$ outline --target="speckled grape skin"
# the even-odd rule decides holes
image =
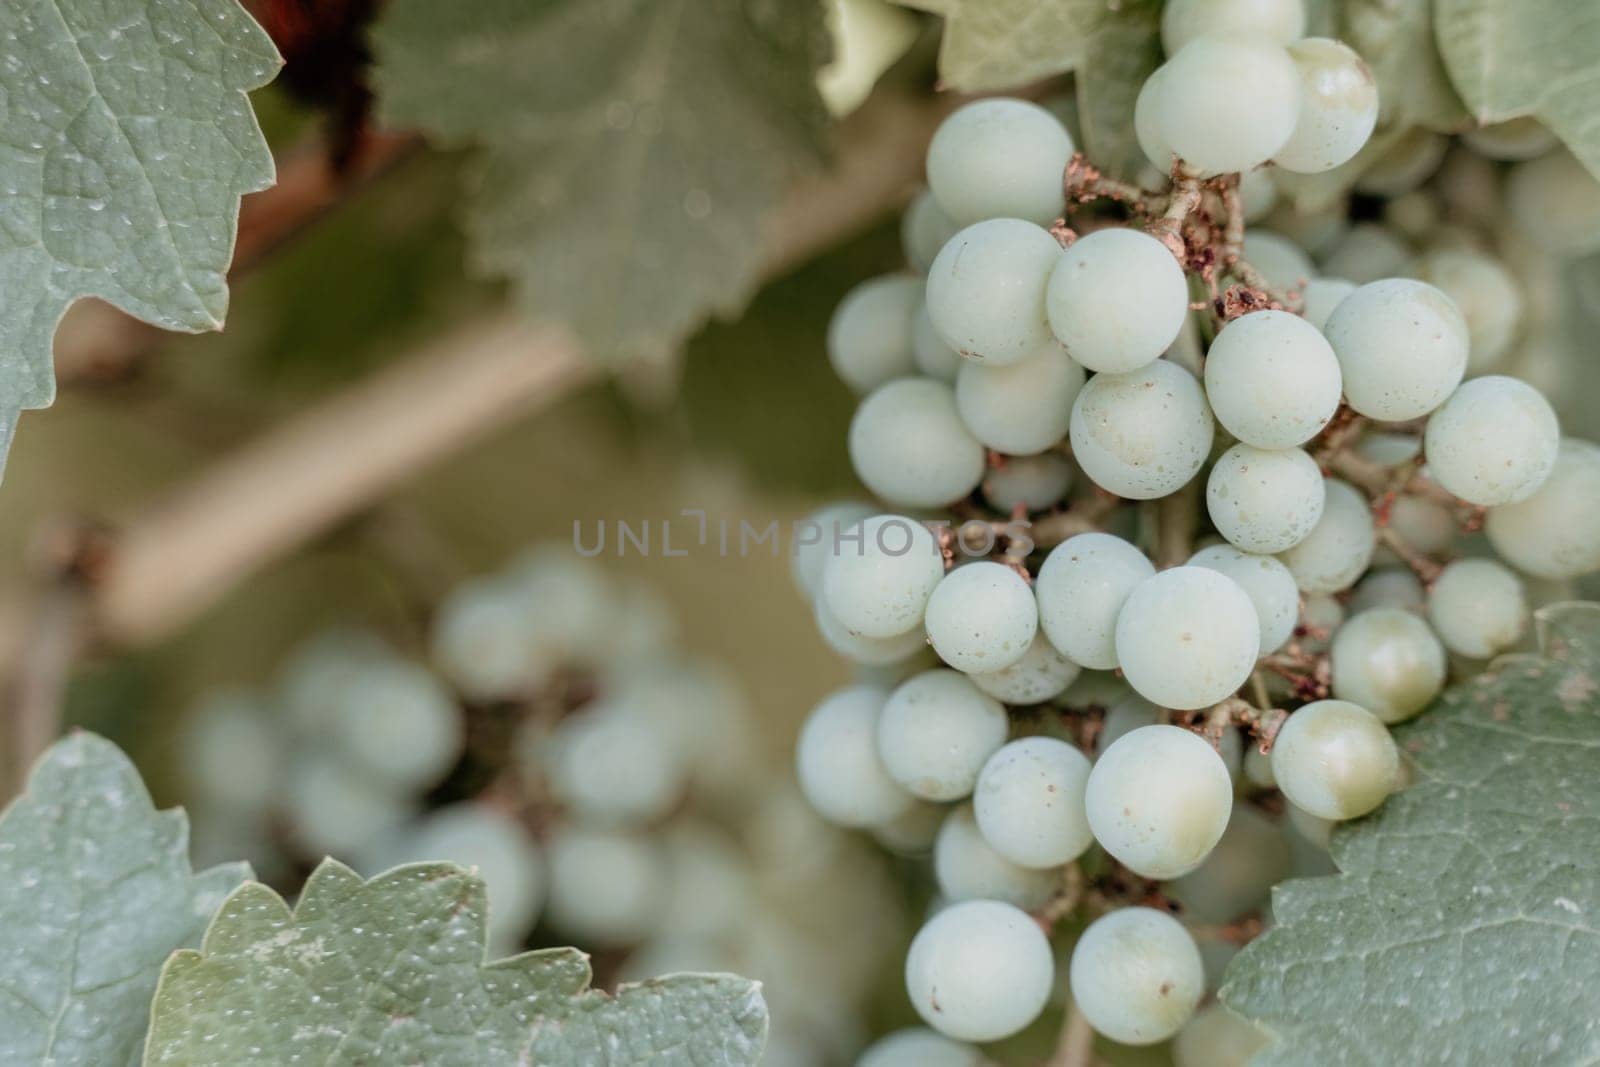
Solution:
[[[1047,230],[1020,219],[998,218],[970,225],[951,238],[936,258],[927,276],[926,306],[936,331],[964,358],[988,365],[1003,365],[1028,359],[1053,338],[1046,321],[1045,292],[1050,274],[1062,250]]]
[[[963,225],[1000,217],[1023,219],[1046,226],[1063,212],[1062,174],[1075,149],[1070,133],[1052,113],[1032,102],[1009,98],[993,98],[965,104],[943,120],[929,144],[926,165],[929,184],[936,202],[948,217]]]
[[[917,520],[903,516],[878,515],[859,524],[860,541],[841,539],[838,550],[823,563],[821,578],[821,598],[836,619],[852,634],[873,638],[891,638],[920,627],[929,597],[944,576],[944,562],[933,534]]]
[[[1203,738],[1179,727],[1158,724],[1139,728],[1121,737],[1100,755],[1091,772],[1086,792],[1086,814],[1097,841],[1117,859],[1137,873],[1153,879],[1175,878],[1195,869],[1213,849],[1227,826],[1232,806],[1233,785],[1221,757]]]
[[[955,800],[970,795],[983,764],[1005,741],[1009,724],[1003,706],[955,670],[938,669],[921,673],[901,684],[889,697],[878,727],[878,747],[886,768],[894,779],[916,796],[935,801]]]
[[[1315,461],[1301,448],[1265,450],[1239,443],[1220,456],[1208,477],[1206,495],[1208,512],[1218,531],[1235,547],[1252,553],[1267,554],[1283,552],[1306,539],[1322,517],[1326,498],[1325,480]]]
[[[1023,706],[1041,703],[1059,696],[1078,678],[1082,668],[1055,649],[1043,633],[1037,633],[1029,648],[1017,662],[1001,670],[968,674],[970,680],[986,693],[1007,704]]]
[[[1479,506],[1495,506],[1527,499],[1541,486],[1555,465],[1560,439],[1558,420],[1548,401],[1532,386],[1513,378],[1495,375],[1477,378],[1463,383],[1429,419],[1423,436],[1430,477],[1454,495]]]
[[[1489,509],[1484,532],[1499,555],[1519,570],[1534,577],[1559,580],[1577,577],[1600,569],[1600,446],[1571,437],[1560,441],[1555,466],[1540,488],[1525,500]]]
[[[1354,584],[1371,562],[1377,543],[1376,529],[1366,497],[1346,482],[1327,478],[1323,515],[1307,537],[1281,555],[1303,594],[1323,594],[1339,592]]]
[[[1091,923],[1074,948],[1070,966],[1070,985],[1074,999],[1092,1028],[1115,1041],[1129,1045],[1148,1045],[1163,1041],[1179,1031],[1193,1015],[1204,990],[1204,970],[1200,952],[1191,934],[1172,916],[1148,907],[1129,907],[1110,912]]]
[[[906,983],[911,1002],[926,1022],[946,1035],[967,1041],[994,1041],[1020,1031],[1038,1017],[1050,995],[1056,969],[1048,940],[1036,922],[1027,914],[1011,905],[980,899],[953,905],[934,916],[915,936],[906,960]]]
[[[974,808],[980,831],[996,851],[1013,862],[1032,868],[1056,868],[1079,857],[1094,841],[1085,813],[1084,796],[1091,763],[1076,747],[1053,737],[1026,737],[1006,744],[989,758],[980,774],[974,794]]]
[[[1050,552],[1041,568],[1034,585],[1042,629],[1054,647],[1080,666],[1108,671],[1116,667],[1115,626],[1121,607],[1135,586],[1155,573],[1153,564],[1133,544],[1108,533],[1087,533],[1073,536]]]
[[[1297,625],[1299,610],[1299,593],[1292,574],[1281,561],[1271,556],[1244,552],[1229,545],[1214,545],[1195,553],[1187,564],[1214,569],[1232,579],[1249,595],[1256,609],[1260,630],[1260,654],[1265,655],[1277,650],[1287,643]]]
[[[1046,307],[1051,330],[1077,362],[1096,372],[1127,373],[1158,359],[1177,337],[1190,310],[1186,277],[1171,252],[1159,240],[1142,231],[1129,228],[1110,228],[1086,234],[1067,248],[1056,263],[1046,291]]]
[[[1159,360],[1130,374],[1097,374],[1079,391],[1071,416],[1070,436],[1074,457],[1090,479],[1111,493],[1129,499],[1153,499],[1174,493],[1196,475],[1209,455],[1215,426],[1203,391],[1191,373],[1170,362]]]
[[[928,603],[925,623],[929,639],[943,661],[963,672],[1000,670],[1017,662],[1028,651],[1038,630],[1037,606],[1030,585],[1014,570],[996,562],[980,561],[965,564],[950,572],[935,589]]]
[[[1462,380],[1471,344],[1465,319],[1447,295],[1429,284],[1408,279],[1388,278],[1363,285],[1339,304],[1330,316],[1324,332],[1339,360],[1347,402],[1359,413],[1383,421],[1402,421],[1424,416],[1442,404]]]
[[[1117,659],[1127,681],[1141,695],[1160,706],[1178,709],[1209,707],[1235,692],[1248,678],[1259,655],[1260,623],[1248,594],[1234,580],[1209,568],[1185,566],[1165,570],[1141,583],[1129,595],[1118,617],[1116,629]]]
[[[1302,91],[1299,115],[1289,141],[1275,153],[1274,162],[1285,169],[1301,173],[1318,173],[1332,169],[1352,159],[1368,140],[1376,124],[1379,111],[1378,89],[1372,72],[1358,54],[1342,42],[1326,38],[1307,38],[1288,45],[1289,54],[1300,76]]]
[[[1220,424],[1241,441],[1259,448],[1278,449],[1301,445],[1322,430],[1335,414],[1341,398],[1342,380],[1339,362],[1327,340],[1308,321],[1286,312],[1269,310],[1246,314],[1225,325],[1211,345],[1204,372],[1207,397]]]

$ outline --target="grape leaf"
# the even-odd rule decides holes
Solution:
[[[51,344],[55,328],[70,302],[93,295],[162,328],[195,332],[220,328],[228,305],[226,270],[232,257],[240,196],[272,184],[275,166],[245,93],[268,83],[282,63],[273,44],[235,0],[144,0],[138,3],[107,3],[102,0],[9,0],[0,6],[0,36],[8,41],[0,73],[0,365],[0,460],[10,441],[21,410],[48,406],[55,396]]]
[[[138,1064],[160,967],[174,949],[197,942],[208,920],[229,891],[250,875],[246,864],[230,864],[193,874],[188,860],[188,823],[181,810],[157,811],[132,764],[112,743],[89,733],[77,733],[55,744],[35,767],[25,792],[0,815],[0,1062],[7,1064],[91,1064],[107,1067]]]
[[[1421,126],[1440,132],[1450,132],[1470,125],[1470,118],[1447,73],[1435,37],[1435,18],[1445,20],[1443,12],[1432,12],[1430,0],[1348,0],[1338,7],[1339,27],[1337,36],[1357,51],[1372,69],[1379,89],[1380,125]],[[1445,32],[1442,20],[1438,32]]]
[[[903,4],[943,16],[945,23],[939,58],[939,71],[942,87],[965,92],[991,91],[1011,88],[1074,69],[1084,59],[1087,42],[1086,28],[1099,13],[1116,11],[1117,0],[897,0]]]
[[[1136,138],[1133,121],[1136,99],[1146,79],[1162,62],[1163,53],[1160,38],[1161,0],[1128,0],[1120,4],[1101,7],[1088,16],[1083,29],[1084,51],[1077,69],[1076,84],[1079,118],[1084,141],[1083,150],[1091,161],[1115,176],[1133,179],[1148,163]]]
[[[1274,925],[1231,962],[1221,996],[1230,1007],[1273,1032],[1277,1040],[1253,1065],[1594,1063],[1600,1056],[1600,789],[1600,603],[1552,605],[1537,616],[1543,654],[1506,657],[1472,683],[1457,687],[1395,735],[1415,764],[1416,782],[1369,817],[1335,833],[1332,852],[1341,874],[1284,883],[1273,892]]]
[[[1600,38],[1600,5],[1562,0],[1435,0],[1438,39],[1444,62],[1477,122],[1490,123],[1521,116],[1533,116],[1552,129],[1595,176],[1600,177]]]
[[[430,1067],[480,1067],[487,1064],[594,1065],[648,1064],[737,1065],[757,1063],[766,1038],[767,1012],[758,983],[729,975],[675,975],[621,988],[614,998],[587,989],[592,976],[586,955],[571,948],[539,951],[485,964],[485,892],[478,876],[448,864],[405,865],[368,880],[330,859],[311,875],[293,912],[274,891],[254,882],[241,887],[222,905],[199,950],[176,953],[165,967],[154,1001],[146,1064],[230,1067],[298,1062],[326,1065],[426,1064]]]
[[[827,118],[813,80],[827,53],[822,4],[730,0],[528,0],[522,4],[496,0],[394,0],[374,30],[381,109],[391,122],[416,126],[444,144],[483,146],[465,222],[477,266],[491,274],[509,276],[520,300],[533,314],[565,321],[595,355],[618,360],[667,354],[710,316],[740,309],[757,285],[769,219],[789,181],[823,162]]]

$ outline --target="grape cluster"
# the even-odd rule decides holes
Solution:
[[[740,691],[723,671],[680,650],[672,617],[649,590],[611,579],[594,564],[555,548],[541,546],[496,573],[462,583],[435,608],[428,634],[399,635],[410,654],[368,630],[336,629],[305,641],[263,691],[218,691],[185,720],[183,739],[197,847],[203,858],[248,856],[260,876],[291,892],[325,854],[370,875],[407,861],[446,860],[476,869],[487,887],[490,956],[542,945],[573,944],[600,953],[600,982],[642,980],[673,971],[728,971],[763,980],[773,1014],[770,1062],[798,1067],[836,1057],[853,1044],[859,1006],[884,961],[881,934],[901,921],[880,857],[819,820],[795,793],[772,790]],[[862,934],[832,945],[842,914],[862,924]]]
[[[906,990],[927,1025],[884,1037],[860,1063],[977,1063],[972,1044],[1001,1040],[1032,1024],[1055,995],[1054,924],[1081,911],[1091,920],[1072,951],[1066,980],[1075,1009],[1102,1036],[1138,1046],[1175,1037],[1180,1063],[1240,1062],[1263,1038],[1204,997],[1229,954],[1264,924],[1269,887],[1294,872],[1324,870],[1331,826],[1375,811],[1406,777],[1390,728],[1422,712],[1445,687],[1526,640],[1532,606],[1562,596],[1565,581],[1600,570],[1600,446],[1567,436],[1542,390],[1502,371],[1525,356],[1534,318],[1519,279],[1465,223],[1441,219],[1435,205],[1470,201],[1472,167],[1513,159],[1503,205],[1551,257],[1600,247],[1600,187],[1535,128],[1515,123],[1474,131],[1466,162],[1441,172],[1448,140],[1422,130],[1386,137],[1382,151],[1364,155],[1380,116],[1376,85],[1361,57],[1340,41],[1306,37],[1299,0],[1171,0],[1161,27],[1168,58],[1142,86],[1134,125],[1151,171],[1132,184],[1109,179],[1084,160],[1058,111],[1018,99],[986,99],[958,108],[932,137],[925,189],[903,216],[908,272],[867,280],[844,297],[827,331],[830,364],[861,400],[849,429],[849,458],[879,504],[834,503],[811,517],[828,536],[796,550],[794,576],[828,645],[859,666],[859,679],[814,708],[796,744],[799,783],[817,811],[900,852],[930,851],[940,903],[909,947]],[[1359,192],[1390,198],[1383,223],[1349,223],[1343,204],[1313,205],[1303,177],[1342,168],[1360,156]],[[1531,225],[1533,186],[1575,218],[1576,234]],[[1406,201],[1437,174],[1438,191]],[[1271,216],[1283,233],[1246,226]]]

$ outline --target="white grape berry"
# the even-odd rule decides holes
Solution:
[[[1041,631],[1035,637],[1022,657],[1010,666],[994,671],[969,673],[969,678],[980,690],[1008,705],[1026,706],[1042,703],[1060,696],[1078,677],[1082,668],[1057,650]]]
[[[974,1042],[995,1041],[1018,1032],[1038,1017],[1049,997],[1056,969],[1047,937],[1030,916],[1014,906],[996,901],[978,900],[953,904],[930,919],[914,937],[906,961],[906,984],[913,1005],[928,1024],[948,1036]]]
[[[875,841],[890,852],[906,856],[925,856],[934,848],[938,833],[946,817],[947,806],[916,799],[911,809],[896,819],[870,829]]]
[[[1025,867],[1057,868],[1083,854],[1094,841],[1087,819],[1084,798],[1091,763],[1076,747],[1055,738],[1039,736],[1020,739],[1004,745],[991,756],[980,773],[973,797],[975,816],[985,840],[1002,856]]]
[[[1495,506],[1527,499],[1541,486],[1555,465],[1560,439],[1558,420],[1548,401],[1534,387],[1511,377],[1491,375],[1464,382],[1429,419],[1423,436],[1429,476],[1443,488],[1470,503],[1482,506]]]
[[[472,701],[507,699],[534,689],[549,665],[533,652],[537,640],[526,604],[517,592],[498,579],[488,578],[464,582],[449,594],[435,615],[430,653],[442,672]]]
[[[1238,37],[1260,35],[1281,45],[1287,45],[1299,39],[1305,31],[1306,17],[1303,0],[1171,0],[1162,8],[1161,37],[1165,52],[1171,56],[1195,38],[1207,35]]]
[[[1052,337],[1046,318],[1045,293],[1049,277],[1062,251],[1052,234],[1029,222],[1011,218],[996,218],[966,227],[948,241],[929,270],[926,294],[927,311],[938,333],[965,358],[984,364],[1003,365],[1033,357]]]
[[[902,217],[901,230],[902,246],[908,263],[914,270],[926,274],[931,267],[938,253],[961,227],[943,211],[930,189],[923,189],[913,199]]]
[[[1322,517],[1308,536],[1282,554],[1283,562],[1289,567],[1302,593],[1312,594],[1336,593],[1348,588],[1364,573],[1371,561],[1376,547],[1376,529],[1367,499],[1347,482],[1330,478],[1325,481],[1325,502]]]
[[[1410,273],[1420,280],[1435,286],[1452,299],[1466,320],[1469,336],[1468,376],[1482,374],[1495,368],[1501,363],[1517,337],[1523,316],[1524,300],[1521,287],[1508,268],[1492,255],[1469,249],[1437,249],[1422,256],[1412,265]]]
[[[869,637],[853,633],[838,621],[821,597],[816,602],[814,616],[818,631],[825,644],[839,654],[862,668],[898,669],[898,665],[924,652],[932,654],[926,643],[925,634],[918,628],[887,638]]]
[[[477,803],[459,803],[433,810],[384,853],[388,865],[428,861],[444,861],[474,870],[483,880],[488,899],[488,937],[492,952],[505,953],[516,950],[537,921],[544,899],[545,864],[536,842],[523,826],[505,814]]]
[[[1355,282],[1335,277],[1317,277],[1308,282],[1302,292],[1302,315],[1307,322],[1321,332],[1334,308],[1358,288]]]
[[[876,514],[876,509],[854,501],[845,501],[826,505],[814,511],[797,523],[790,559],[791,576],[796,587],[807,600],[815,600],[820,590],[823,569],[828,559],[835,555],[839,545],[840,535]]]
[[[1490,509],[1485,526],[1486,535],[1497,553],[1520,571],[1540,579],[1569,579],[1600,570],[1600,446],[1573,438],[1562,438],[1552,471],[1537,491],[1524,500]]]
[[[916,370],[922,375],[953,384],[961,367],[967,363],[954,348],[950,346],[938,332],[928,314],[925,299],[920,297],[912,316],[911,337],[913,360]]]
[[[455,764],[465,744],[464,725],[454,699],[432,673],[421,666],[398,660],[371,663],[354,675],[330,710],[329,726],[332,740],[347,758],[376,780],[408,791],[435,785]]]
[[[1183,907],[1184,919],[1195,923],[1224,925],[1235,921],[1252,912],[1265,910],[1273,886],[1291,875],[1291,859],[1288,844],[1278,823],[1252,806],[1240,805],[1233,808],[1228,827],[1207,859],[1197,869],[1166,884],[1164,892]]]
[[[1287,237],[1263,229],[1253,229],[1245,234],[1242,249],[1243,258],[1261,274],[1270,285],[1285,290],[1299,290],[1316,272],[1312,260],[1299,245]]]
[[[1142,727],[1157,724],[1161,717],[1161,709],[1136,693],[1124,697],[1107,710],[1094,741],[1097,754],[1102,754],[1122,737]]]
[[[1559,140],[1556,134],[1536,119],[1524,116],[1461,131],[1461,137],[1464,142],[1480,155],[1499,161],[1518,162],[1538,158],[1558,146]]]
[[[1506,184],[1505,203],[1512,227],[1542,250],[1564,258],[1573,258],[1600,249],[1600,182],[1570,152],[1563,148],[1511,168]]]
[[[411,815],[412,803],[404,792],[372,781],[329,753],[320,750],[302,756],[292,763],[280,795],[291,836],[301,851],[310,856],[334,856],[359,863],[375,843],[386,839]]]
[[[935,650],[947,664],[963,672],[995,671],[1014,665],[1028,651],[1038,631],[1038,609],[1030,584],[1012,568],[990,561],[976,561],[959,566],[944,577],[929,599],[924,625]]]
[[[274,722],[266,701],[253,694],[240,691],[219,691],[207,697],[182,723],[183,768],[191,804],[197,800],[202,807],[255,821],[261,818],[271,807],[281,787],[287,752],[280,725]]]
[[[930,596],[944,576],[944,562],[934,535],[917,520],[903,516],[881,515],[865,520],[842,535],[836,553],[826,560],[822,568],[821,599],[835,618],[853,634],[875,638],[891,638],[920,627]]]
[[[1026,909],[1037,908],[1053,897],[1061,888],[1060,871],[1053,869],[1025,867],[1006,858],[996,851],[980,831],[972,805],[960,805],[944,817],[935,841],[933,863],[936,884],[941,894],[951,901],[979,899],[999,900]]]
[[[1129,374],[1096,374],[1079,392],[1071,414],[1070,437],[1074,458],[1089,478],[1112,494],[1129,499],[1152,499],[1169,495],[1190,481],[1203,465],[1211,449],[1215,425],[1203,391],[1191,373],[1171,362],[1159,360]]]
[[[1184,272],[1169,249],[1150,234],[1130,228],[1118,227],[1094,231],[1077,240],[1061,254],[1051,275],[1045,298],[1050,328],[1076,362],[1095,372],[1121,373],[1136,370],[1157,359],[1174,342],[1188,315],[1188,286]]]
[[[1398,751],[1383,722],[1364,707],[1342,699],[1318,701],[1301,707],[1288,717],[1274,740],[1271,754],[1273,773],[1280,789],[1294,805],[1322,819],[1346,820],[1368,813],[1380,805],[1397,786],[1400,771]]]
[[[644,824],[665,815],[677,804],[688,786],[691,769],[687,757],[690,748],[655,707],[618,694],[602,699],[561,720],[542,747],[544,767],[552,796],[588,825]]]
[[[1005,742],[1009,724],[1003,706],[955,670],[938,669],[924,672],[899,685],[890,695],[877,725],[878,749],[885,769],[904,789],[923,799],[942,801],[957,800],[970,794],[985,760]]]
[[[667,859],[653,839],[640,835],[564,827],[553,836],[548,845],[548,918],[552,926],[581,944],[606,947],[636,944],[658,930],[668,891]]]
[[[1347,402],[1359,413],[1381,421],[1402,421],[1427,415],[1446,400],[1463,378],[1470,344],[1466,321],[1449,297],[1433,286],[1412,279],[1391,278],[1365,284],[1340,303],[1329,318],[1324,332],[1339,360]]]
[[[904,814],[912,805],[912,797],[890,777],[877,751],[877,730],[888,692],[874,687],[854,686],[830,694],[811,712],[800,732],[796,753],[798,782],[807,800],[821,816],[841,826],[862,827],[882,825]]]
[[[1061,502],[1072,484],[1073,470],[1071,462],[1058,453],[1048,452],[1033,456],[1008,457],[1004,464],[991,470],[985,475],[981,488],[984,499],[995,510],[1008,515],[1019,507],[1029,513],[1047,510]]]
[[[1084,370],[1053,340],[1030,359],[1002,366],[990,366],[964,361],[956,376],[956,407],[967,429],[983,445],[1009,455],[1024,456],[1042,452],[1059,443],[1066,436],[1073,403],[1085,380]]]
[[[1220,424],[1241,441],[1259,448],[1280,449],[1304,444],[1324,428],[1338,409],[1343,385],[1339,361],[1327,340],[1307,320],[1283,311],[1268,310],[1243,315],[1224,326],[1209,348],[1204,373],[1206,394]]]
[[[1258,168],[1241,172],[1239,190],[1241,206],[1247,223],[1255,223],[1266,217],[1278,203],[1279,196],[1269,168]]]
[[[1155,573],[1153,563],[1132,544],[1109,533],[1086,533],[1073,536],[1051,551],[1040,569],[1034,587],[1043,632],[1055,648],[1080,666],[1109,671],[1118,666],[1115,638],[1117,618],[1131,590]]]
[[[985,1060],[980,1050],[971,1045],[953,1040],[927,1028],[919,1027],[905,1027],[880,1038],[862,1052],[853,1067],[983,1067]]]
[[[1248,170],[1267,161],[1287,143],[1294,130],[1300,107],[1301,85],[1299,73],[1284,46],[1254,35],[1238,37],[1202,36],[1189,41],[1171,57],[1165,67],[1159,94],[1153,103],[1155,128],[1178,156],[1205,176]]]
[[[1236,1015],[1218,1001],[1203,1008],[1186,1024],[1173,1040],[1172,1051],[1174,1067],[1245,1067],[1261,1051],[1271,1043],[1270,1036],[1250,1022]]]
[[[1451,511],[1439,503],[1419,497],[1403,495],[1396,498],[1390,508],[1389,527],[1407,544],[1419,551],[1428,554],[1448,554],[1453,547],[1458,531],[1456,520]],[[1399,558],[1387,559],[1393,552],[1384,546],[1380,551],[1388,563],[1400,563]]]
[[[1187,565],[1160,572],[1133,588],[1119,614],[1116,630],[1117,660],[1129,684],[1140,694],[1160,706],[1177,709],[1197,709],[1215,704],[1238,690],[1253,669],[1260,650],[1260,624],[1250,597],[1236,582],[1215,570]]]
[[[1420,615],[1426,606],[1426,593],[1421,582],[1410,568],[1403,566],[1374,568],[1357,583],[1347,604],[1350,615],[1355,615],[1373,608],[1384,607],[1398,608]]]
[[[1065,206],[1061,178],[1075,149],[1070,133],[1054,115],[1038,105],[1020,99],[992,98],[965,104],[943,120],[929,145],[926,164],[928,183],[939,205],[949,217],[964,225],[995,218],[1023,219],[1044,226],[1061,215]]]
[[[1168,65],[1163,64],[1147,76],[1136,98],[1134,116],[1134,127],[1136,139],[1143,153],[1158,173],[1164,176],[1171,171],[1174,161],[1174,152],[1160,124],[1163,107],[1162,101]]]
[[[914,367],[912,337],[913,314],[925,288],[920,277],[909,274],[891,274],[869,279],[852,288],[836,307],[828,327],[826,344],[829,361],[836,374],[856,393],[868,393],[888,381],[911,374]]]
[[[1527,631],[1529,611],[1524,584],[1510,569],[1495,561],[1483,559],[1462,559],[1444,566],[1428,593],[1427,606],[1428,618],[1445,647],[1458,655],[1484,660],[1516,645]]]
[[[1400,276],[1414,257],[1410,246],[1387,226],[1372,222],[1362,222],[1349,227],[1322,259],[1323,273],[1349,279],[1362,285]]]
[[[1291,137],[1272,157],[1277,166],[1300,173],[1321,173],[1350,161],[1369,140],[1379,114],[1378,88],[1371,70],[1355,51],[1340,41],[1324,38],[1308,38],[1288,44],[1288,52],[1300,76],[1302,90],[1299,114]]]
[[[1093,1030],[1125,1045],[1151,1045],[1175,1035],[1194,1014],[1204,989],[1205,979],[1200,952],[1191,934],[1173,917],[1149,907],[1127,907],[1099,917],[1086,928],[1073,951],[1070,966],[1070,989],[1075,1002]]]
[[[1267,655],[1283,647],[1293,635],[1299,616],[1299,592],[1292,574],[1282,562],[1271,556],[1243,552],[1229,545],[1216,545],[1198,551],[1188,561],[1188,565],[1215,570],[1236,582],[1250,598],[1255,607],[1260,629],[1260,655]]]
[[[1444,648],[1427,623],[1413,613],[1396,607],[1374,608],[1352,616],[1334,635],[1330,650],[1333,695],[1341,700],[1354,702],[1386,723],[1399,723],[1421,712],[1443,689],[1447,667]]]
[[[1233,785],[1220,755],[1203,738],[1180,727],[1156,724],[1132,730],[1103,751],[1092,768],[1086,790],[1086,812],[1094,837],[1106,851],[1140,876],[1162,880],[1181,876],[1198,867],[1220,839],[1228,823],[1232,807]]]
[[[1421,438],[1414,434],[1370,429],[1357,440],[1354,450],[1363,458],[1385,467],[1396,467],[1416,459],[1421,453]]]
[[[871,392],[858,407],[849,427],[848,449],[856,474],[878,497],[895,506],[930,509],[968,496],[982,480],[985,466],[984,446],[972,435],[959,415],[953,390],[947,384],[918,377],[892,381]]]
[[[1418,124],[1411,127],[1366,165],[1353,185],[1356,191],[1367,195],[1394,198],[1416,190],[1437,171],[1448,150],[1450,142],[1448,138]]]
[[[1321,519],[1326,501],[1325,479],[1315,461],[1301,448],[1267,450],[1237,443],[1216,461],[1206,482],[1207,511],[1218,531],[1230,544],[1248,552],[1270,554],[1286,551],[1307,538]]]

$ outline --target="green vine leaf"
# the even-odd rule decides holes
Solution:
[[[619,360],[664,356],[712,315],[737,312],[756,288],[770,217],[791,180],[823,163],[828,119],[813,82],[828,49],[820,3],[750,3],[745,0],[629,0],[601,5],[584,0],[536,0],[510,5],[494,0],[394,0],[374,30],[380,107],[389,121],[418,127],[443,144],[483,147],[465,223],[479,268],[508,278],[530,313],[566,322],[594,355]]]
[[[1084,141],[1082,149],[1094,164],[1114,175],[1132,179],[1148,164],[1135,135],[1133,117],[1138,94],[1148,76],[1162,63],[1163,53],[1160,37],[1161,0],[1127,0],[1121,4],[1102,6],[1088,15],[1083,32],[1085,47],[1077,69],[1076,88],[1079,118]]]
[[[964,92],[993,91],[1011,88],[1075,69],[1085,57],[1087,27],[1096,16],[1120,6],[1110,0],[896,0],[902,4],[943,16],[945,23],[939,58],[939,71],[942,87]]]
[[[55,395],[51,345],[57,323],[74,299],[93,295],[163,329],[197,332],[221,328],[229,300],[225,273],[233,255],[240,195],[266,188],[274,179],[274,163],[245,93],[269,82],[282,63],[271,41],[235,0],[147,0],[141,3],[106,3],[99,0],[9,0],[0,7],[0,36],[9,42],[0,76],[0,362],[0,459],[9,445],[21,410],[49,406]]]
[[[250,875],[246,864],[229,864],[194,875],[188,859],[188,824],[181,810],[157,811],[132,764],[112,743],[91,734],[78,733],[55,744],[35,767],[25,792],[0,815],[0,1062],[11,1064],[91,1064],[112,1067],[138,1064],[160,967],[174,949],[198,942],[207,922],[227,893]]]
[[[1600,65],[1600,5],[1562,0],[1436,0],[1437,35],[1445,64],[1478,123],[1491,123],[1528,115],[1538,119],[1556,133],[1593,174],[1600,178]]]
[[[326,1065],[417,1064],[452,1067],[526,1063],[560,1067],[673,1064],[713,1067],[756,1064],[766,1040],[767,1012],[758,983],[730,975],[676,975],[620,988],[614,998],[591,990],[588,957],[574,949],[543,950],[485,964],[485,892],[477,875],[446,864],[405,865],[365,882],[353,871],[328,859],[311,875],[293,912],[270,888],[250,882],[223,903],[198,952],[179,952],[166,965],[155,997],[146,1063],[207,1067],[305,1063]]]
[[[1282,884],[1273,894],[1275,925],[1231,962],[1221,996],[1228,1005],[1273,1033],[1277,1040],[1253,1065],[1593,1063],[1600,1057],[1600,790],[1600,603],[1552,605],[1538,614],[1542,655],[1506,657],[1472,683],[1456,688],[1395,736],[1414,761],[1417,782],[1371,816],[1335,833],[1332,852],[1341,874]]]

